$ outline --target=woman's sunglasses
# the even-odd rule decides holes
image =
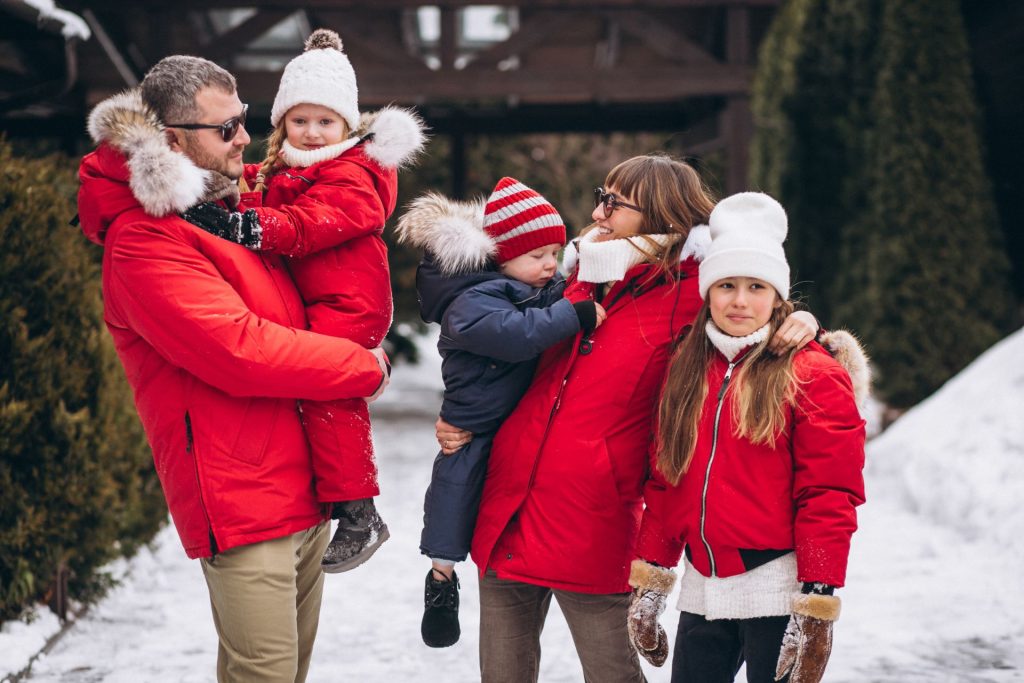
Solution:
[[[229,119],[221,124],[184,123],[180,124],[165,124],[165,128],[176,128],[189,130],[206,129],[219,129],[222,138],[224,142],[230,142],[235,138],[240,127],[244,126],[246,120],[248,105],[244,103],[242,111],[238,116]]]
[[[595,201],[595,207],[601,205],[606,216],[610,217],[615,210],[620,207],[631,209],[638,212],[642,212],[641,207],[621,201],[614,193],[607,192],[604,187],[598,187],[594,189]]]

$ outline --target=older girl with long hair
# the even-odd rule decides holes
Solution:
[[[629,582],[636,588],[628,619],[632,640],[643,656],[659,664],[669,652],[665,632],[656,622],[675,579],[672,570],[686,547],[672,679],[676,683],[731,681],[742,662],[752,683],[787,679],[794,683],[814,683],[820,679],[831,648],[831,625],[839,614],[839,600],[832,593],[844,583],[850,540],[856,526],[855,507],[863,502],[864,429],[849,372],[818,343],[775,355],[767,344],[791,313],[788,267],[782,245],[787,229],[785,212],[774,199],[759,193],[744,193],[722,200],[710,215],[712,246],[699,268],[700,295],[705,300],[689,333],[673,357],[659,406],[657,435],[645,497],[646,506]],[[833,333],[825,343],[834,347],[866,389],[866,359],[849,333]]]

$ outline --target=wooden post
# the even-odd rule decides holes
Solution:
[[[752,135],[752,119],[749,94],[728,96],[726,108],[722,115],[721,124],[722,137],[725,139],[727,160],[726,192],[730,194],[746,190],[748,181],[749,148]],[[727,10],[726,30],[727,60],[729,65],[745,66],[751,64],[751,54],[749,9],[744,6],[730,6]]]
[[[451,172],[452,194],[455,199],[464,199],[466,194],[466,152],[465,135],[456,122],[455,127],[450,137]]]

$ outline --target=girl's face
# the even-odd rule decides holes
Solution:
[[[554,243],[533,250],[504,262],[500,267],[500,271],[507,276],[534,287],[543,287],[553,278],[557,270],[557,255],[563,245]]]
[[[334,111],[324,106],[311,104],[300,104],[291,108],[284,116],[287,140],[295,148],[301,150],[312,150],[341,142],[347,134],[346,126],[341,116]]]
[[[781,305],[781,301],[772,285],[762,280],[748,277],[730,277],[716,281],[709,289],[709,307],[712,320],[721,331],[731,336],[742,337],[753,333],[769,322],[774,309]]]
[[[639,206],[633,197],[620,194],[616,187],[610,186],[604,189],[610,197],[610,202],[607,197],[603,202],[599,201],[592,213],[592,218],[597,226],[598,235],[595,239],[596,243],[633,236],[639,234],[642,226],[643,217],[639,210],[622,206],[622,202],[635,206]],[[609,215],[607,207],[612,208]]]

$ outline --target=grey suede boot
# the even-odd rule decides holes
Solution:
[[[340,573],[355,568],[369,559],[390,535],[387,527],[377,512],[372,497],[355,501],[348,501],[334,504],[334,515],[338,520],[338,526],[332,539],[325,551],[321,563],[322,570],[327,573]]]

